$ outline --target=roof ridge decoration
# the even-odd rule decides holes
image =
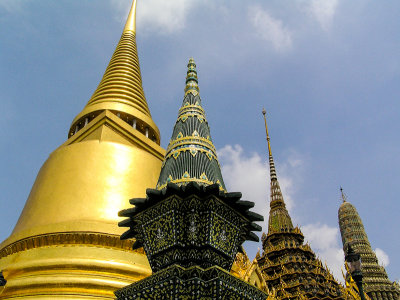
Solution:
[[[204,110],[201,105],[201,99],[199,93],[196,65],[192,57],[187,65],[188,69],[186,79],[185,93],[181,108],[179,110],[178,116],[166,154],[156,188],[160,190],[166,187],[168,183],[172,182],[178,185],[185,185],[190,182],[196,182],[201,185],[208,186],[206,185],[218,184],[221,190],[226,191],[217,156],[217,152],[213,144],[210,134],[210,129],[205,114]]]

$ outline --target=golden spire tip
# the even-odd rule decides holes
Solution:
[[[136,33],[136,6],[137,0],[133,0],[133,2],[128,16],[126,24],[123,31],[124,33],[128,31],[133,31],[131,32]]]
[[[266,137],[268,144],[269,155],[271,158],[272,154],[270,143],[270,139],[267,126],[266,116],[266,112],[265,108],[263,108],[262,113],[264,118],[265,124],[266,133]]]
[[[347,198],[343,191],[343,189],[344,188],[340,187],[341,197],[343,202],[346,202],[347,200]]]

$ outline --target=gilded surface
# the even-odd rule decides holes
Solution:
[[[160,136],[159,131],[156,125],[152,120],[143,89],[136,43],[135,17],[136,11],[136,0],[134,0],[126,24],[119,42],[99,85],[84,109],[72,122],[68,137],[74,135],[76,131],[82,129],[87,121],[89,122],[96,117],[98,113],[105,110],[109,110],[119,114],[124,121],[145,133],[147,129],[149,138],[160,144]]]
[[[129,206],[128,198],[145,196],[146,187],[155,187],[165,152],[159,145],[159,131],[151,118],[143,92],[137,55],[134,24],[136,0],[134,1],[130,15],[120,41],[98,88],[85,108],[74,120],[68,135],[69,139],[51,154],[40,170],[21,215],[10,237],[0,245],[0,268],[7,282],[1,294],[0,299],[113,299],[114,290],[150,275],[151,271],[146,257],[141,250],[132,251],[132,242],[120,241],[118,237],[122,232],[118,225],[118,211]]]

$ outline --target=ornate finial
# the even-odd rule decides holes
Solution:
[[[131,31],[135,33],[136,33],[136,6],[137,0],[133,0],[133,1],[129,14],[126,24],[124,28],[123,32]]]
[[[343,202],[347,202],[347,198],[344,192],[343,193],[343,189],[344,188],[340,187],[341,197]]]
[[[266,137],[268,144],[269,156],[271,157],[272,155],[270,143],[270,139],[268,131],[267,123],[266,118],[266,112],[265,108],[263,108],[262,113],[264,117],[265,125],[266,133]]]
[[[265,108],[263,108],[262,113],[264,118],[266,134],[266,137],[268,145],[269,157],[270,171],[270,175],[271,179],[277,180],[277,177],[274,163],[272,155],[271,147],[270,143],[270,139],[268,131],[266,116],[266,112]]]
[[[199,93],[198,80],[197,76],[196,65],[193,58],[190,58],[187,66],[188,68],[186,79],[185,95],[189,93],[190,92],[195,96]]]
[[[270,179],[270,214],[268,224],[268,233],[274,233],[279,232],[285,229],[292,230],[293,228],[292,222],[285,205],[282,193],[277,177],[273,158],[270,144],[270,140],[268,130],[266,118],[266,111],[263,107],[262,113],[264,117],[265,127],[269,153]]]

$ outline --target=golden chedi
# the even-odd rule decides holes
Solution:
[[[133,241],[120,241],[119,235],[124,231],[117,226],[119,211],[129,206],[128,198],[144,197],[146,188],[155,187],[165,152],[160,146],[159,131],[151,117],[143,91],[136,45],[135,17],[136,1],[134,1],[123,33],[99,86],[81,113],[73,120],[68,136],[68,140],[51,154],[40,170],[21,215],[10,237],[0,245],[0,270],[7,282],[0,295],[0,299],[114,299],[113,291],[151,274],[147,259],[142,250],[131,251]]]

